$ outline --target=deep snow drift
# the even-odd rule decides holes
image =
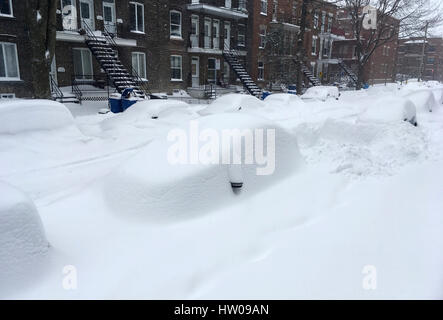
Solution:
[[[442,85],[411,83],[407,85],[376,86],[357,92],[343,92],[338,100],[301,99],[291,95],[272,95],[263,101],[244,95],[223,96],[209,106],[190,105],[172,100],[159,102],[149,101],[132,107],[122,114],[96,114],[102,106],[98,102],[67,106],[75,117],[63,105],[47,101],[8,101],[0,104],[2,128],[0,132],[0,177],[2,194],[9,196],[0,200],[0,278],[9,280],[0,284],[0,297],[13,298],[101,299],[106,298],[331,298],[443,298],[443,142]],[[275,129],[275,173],[268,176],[255,175],[256,166],[235,166],[213,163],[169,163],[168,153],[175,140],[167,140],[173,132],[190,133],[192,123],[220,134],[225,129]],[[377,271],[376,288],[364,288],[367,266]],[[67,276],[76,276],[76,288],[66,288],[63,283]],[[230,182],[241,180],[244,184],[240,191],[232,190]],[[403,118],[416,115],[417,127]],[[427,105],[434,95],[433,112],[426,111]],[[201,139],[200,152],[209,140]],[[65,274],[66,266],[77,272]]]

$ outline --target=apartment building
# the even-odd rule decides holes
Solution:
[[[404,39],[400,40],[399,43],[397,63],[397,80],[406,80],[412,78],[418,78],[420,73],[420,67],[423,69],[422,76],[423,80],[430,80],[443,81],[443,38],[429,38],[427,39],[415,37],[417,38]]]
[[[71,86],[75,83],[92,90],[103,88],[111,80],[111,85],[118,86],[118,82],[128,81],[129,77],[134,76],[152,91],[170,92],[174,89],[198,88],[209,83],[225,85],[236,82],[237,77],[231,73],[223,58],[223,48],[237,48],[246,57],[246,35],[248,14],[245,0],[85,0],[60,0],[57,5],[56,48],[50,72],[51,77],[56,85],[61,88]],[[32,75],[28,66],[30,59],[29,40],[24,15],[14,14],[25,11],[26,7],[24,1],[14,0],[1,0],[0,24],[1,28],[0,37],[1,58],[0,69],[0,94],[14,93],[18,97],[32,97],[33,93],[31,81]],[[109,47],[103,47],[100,43],[104,38],[108,39]],[[112,63],[113,69],[107,66]],[[130,75],[124,74],[125,69]]]
[[[367,62],[363,71],[363,81],[368,84],[373,84],[391,82],[395,80],[397,52],[398,44],[398,36],[390,41],[375,49],[368,62]],[[343,63],[345,67],[357,74],[358,66],[356,48],[356,41],[351,30],[352,30],[351,20],[346,9],[337,10],[337,23],[333,33],[340,37],[334,41],[333,45],[331,58]],[[341,67],[339,63],[331,68],[330,81],[336,80],[339,81],[344,75],[346,78],[346,74]],[[392,17],[386,20],[393,29],[398,28],[398,20]],[[370,39],[370,31],[362,30],[361,39]]]

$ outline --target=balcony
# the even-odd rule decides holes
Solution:
[[[246,8],[246,1],[239,1],[238,8],[221,7],[205,3],[201,3],[197,0],[192,0],[192,3],[187,5],[187,10],[198,13],[214,15],[222,18],[229,19],[236,19],[234,20],[244,19],[248,18],[248,14]]]

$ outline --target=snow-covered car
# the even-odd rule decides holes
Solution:
[[[164,114],[168,114],[172,113],[176,111],[180,113],[188,109],[189,105],[182,101],[171,99],[160,99],[156,100],[146,100],[139,102],[126,111],[126,113],[142,113],[147,115],[153,119],[160,118]]]
[[[437,105],[437,103],[434,95],[432,91],[428,89],[425,89],[421,90],[413,91],[405,95],[404,97],[411,100],[414,104],[416,108],[417,112],[432,112],[433,110]]]
[[[307,89],[307,91],[300,97],[304,100],[318,100],[325,101],[330,98],[334,98],[334,99],[338,100],[340,95],[338,88],[334,86],[315,86]]]
[[[283,179],[300,166],[303,161],[299,152],[296,136],[272,122],[263,118],[239,112],[233,112],[200,117],[192,123],[184,124],[169,132],[167,139],[156,139],[112,173],[104,185],[105,196],[111,207],[118,213],[158,220],[170,219],[172,213],[174,218],[186,217],[198,213],[202,214],[215,207],[235,201],[235,195],[231,189],[241,185],[243,196],[251,195]],[[233,162],[234,157],[240,158],[241,166]],[[247,137],[250,137],[252,143],[246,145]],[[234,141],[241,141],[238,149]],[[260,160],[256,157],[260,153]]]
[[[417,127],[416,109],[415,105],[411,100],[401,97],[388,97],[386,98],[382,98],[375,101],[359,116],[358,120],[361,122],[384,123],[389,123],[393,122],[406,121]]]
[[[237,94],[233,93],[224,95],[216,99],[206,108],[200,111],[199,110],[199,114],[204,115],[218,114],[219,113],[234,112],[247,109],[254,109],[258,108],[263,107],[263,102],[257,98],[251,95],[247,94]]]
[[[264,101],[265,105],[295,106],[298,104],[304,103],[301,99],[301,98],[296,95],[292,94],[284,93],[275,93],[266,97]]]

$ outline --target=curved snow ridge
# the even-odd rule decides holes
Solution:
[[[19,190],[6,183],[0,182],[0,193],[3,195],[0,198],[0,284],[0,297],[4,291],[24,285],[22,280],[40,273],[40,268],[44,263],[49,250],[49,244],[46,238],[43,226],[37,210],[31,199]]]
[[[258,192],[289,175],[302,165],[303,161],[299,151],[296,137],[275,124],[262,118],[236,113],[226,113],[199,118],[193,125],[197,125],[201,133],[210,130],[221,137],[224,130],[252,130],[259,129],[264,136],[265,147],[262,154],[266,155],[267,163],[247,163],[245,160],[251,153],[242,140],[241,165],[223,164],[221,157],[224,152],[229,151],[231,156],[234,154],[233,145],[225,146],[221,144],[207,154],[208,148],[216,139],[202,141],[200,135],[200,144],[197,150],[200,161],[196,162],[191,159],[197,153],[190,150],[194,140],[190,139],[185,143],[185,148],[188,152],[186,161],[174,164],[168,156],[175,153],[178,142],[167,141],[166,137],[155,141],[143,149],[106,178],[103,185],[105,197],[110,207],[120,215],[146,218],[159,221],[164,220],[184,219],[210,211],[222,205],[229,205]],[[211,154],[216,149],[219,153],[219,161],[207,164],[201,162],[201,155]],[[268,146],[267,133],[275,131],[275,153],[267,152]],[[234,192],[230,182],[244,182],[240,192]],[[260,139],[254,139],[252,154],[260,152]],[[193,129],[184,127],[180,129],[190,137]],[[270,174],[261,175],[257,173],[267,167]],[[273,139],[269,138],[270,145]]]

